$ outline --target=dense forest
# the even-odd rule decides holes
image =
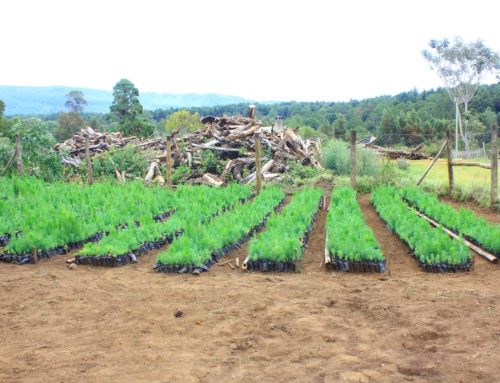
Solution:
[[[430,139],[442,136],[446,128],[454,124],[454,106],[445,88],[434,90],[420,92],[413,90],[393,96],[382,96],[358,101],[354,100],[346,102],[287,102],[272,104],[257,104],[257,114],[266,126],[272,124],[276,116],[282,116],[287,126],[302,129],[303,133],[314,135],[315,131],[330,136],[334,135],[339,138],[344,138],[348,130],[356,129],[362,134],[420,135]],[[470,105],[470,113],[464,117],[469,119],[470,133],[479,134],[486,132],[485,126],[491,115],[500,113],[500,83],[480,86]],[[191,108],[190,111],[202,115],[245,114],[248,107],[247,103],[231,105],[196,108]],[[158,123],[168,117],[178,109],[158,109],[151,112],[151,117]]]
[[[162,135],[179,126],[185,131],[199,128],[199,117],[205,115],[245,115],[249,104],[243,103],[206,107],[176,108],[145,110],[139,100],[139,90],[128,80],[122,80],[114,87],[113,100],[108,113],[86,113],[87,103],[84,92],[72,91],[66,95],[67,101],[60,107],[66,111],[57,114],[15,117],[2,116],[6,106],[0,101],[0,172],[7,174],[12,168],[16,135],[20,135],[25,157],[26,167],[33,174],[42,174],[49,179],[51,174],[58,175],[63,171],[59,162],[59,154],[52,149],[56,142],[69,138],[82,127],[89,126],[100,131],[122,131],[125,135],[148,136],[156,134]],[[305,138],[316,137],[346,139],[350,130],[357,129],[359,137],[373,135],[385,137],[384,144],[391,145],[413,146],[423,140],[435,145],[444,135],[446,128],[454,126],[454,106],[445,88],[420,92],[413,90],[393,96],[382,96],[361,100],[353,100],[346,102],[286,102],[257,104],[257,116],[266,125],[273,124],[277,116],[281,116],[288,127],[297,128]],[[469,106],[469,112],[462,117],[467,121],[471,147],[477,147],[490,141],[489,125],[500,115],[500,83],[479,87]]]

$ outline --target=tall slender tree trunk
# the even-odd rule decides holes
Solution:
[[[18,132],[15,137],[16,147],[16,154],[17,170],[19,175],[22,175],[23,173],[22,151],[22,149],[20,135]]]
[[[465,146],[466,151],[469,151],[469,145],[467,133],[468,131],[468,122],[467,118],[466,118],[464,122],[463,131],[463,138]],[[465,100],[464,103],[464,113],[467,117],[468,108],[468,100]]]
[[[459,135],[462,139],[464,143],[465,149],[467,152],[469,149],[469,147],[466,135],[464,133],[461,114],[458,101],[457,100],[455,104],[456,110],[456,125],[458,129],[456,127],[456,149],[458,152],[458,137]]]
[[[459,111],[458,100],[456,100],[455,103],[455,149],[458,153],[458,141],[459,133],[458,135],[459,117]]]

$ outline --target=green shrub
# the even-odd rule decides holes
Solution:
[[[323,162],[324,166],[339,175],[346,175],[350,174],[350,150],[346,142],[335,140],[331,140],[323,147]],[[378,154],[370,150],[358,147],[357,150],[357,174],[361,176],[375,176],[379,174],[380,170],[380,158]]]
[[[94,177],[104,177],[106,176],[115,177],[115,168],[120,172],[125,170],[128,175],[142,178],[147,170],[153,158],[151,153],[140,151],[136,151],[132,146],[128,145],[123,148],[113,148],[103,155],[93,157],[92,160]],[[86,171],[86,164],[84,160],[81,165],[81,171],[84,175]]]
[[[303,126],[301,127],[300,127],[298,132],[300,136],[304,139],[312,139],[321,136],[321,132],[309,126]]]
[[[209,150],[203,150],[202,153],[202,158],[201,165],[199,170],[201,174],[205,173],[220,174],[222,170],[222,166],[217,155],[213,151]]]
[[[401,170],[407,170],[409,168],[410,164],[410,162],[408,160],[404,158],[401,158],[397,160],[397,167]]]
[[[177,184],[185,182],[189,177],[191,174],[191,169],[186,165],[180,165],[173,169],[172,174],[172,182],[173,184]]]

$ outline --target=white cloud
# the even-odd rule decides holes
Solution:
[[[423,89],[440,86],[440,81],[430,70],[420,54],[431,38],[462,36],[466,39],[481,38],[492,48],[500,52],[500,43],[495,27],[500,8],[495,2],[478,0],[466,7],[455,1],[424,1],[416,2],[394,1],[271,1],[255,0],[251,2],[233,0],[195,1],[96,1],[74,2],[50,0],[3,0],[2,5],[0,76],[0,85],[63,85],[109,89],[121,78],[128,78],[142,91],[177,93],[203,93],[208,92],[236,95],[261,100],[341,100],[396,93],[414,88]]]

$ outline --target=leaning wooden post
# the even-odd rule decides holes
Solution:
[[[167,174],[167,185],[169,189],[172,189],[172,170],[171,151],[171,137],[169,134],[167,137],[167,154],[166,158]]]
[[[418,181],[416,185],[417,186],[419,186],[423,180],[427,175],[436,162],[439,158],[442,152],[447,145],[447,140],[445,140],[442,144],[438,152],[433,159],[433,160],[429,166],[421,177]]]
[[[19,175],[21,175],[23,172],[22,151],[22,147],[21,144],[20,135],[18,132],[15,137],[16,147],[16,154],[17,170]]]
[[[256,173],[256,194],[260,193],[262,188],[262,184],[261,163],[261,150],[260,139],[260,135],[257,131],[257,133],[255,133],[255,151]]]
[[[452,145],[451,132],[449,128],[446,130],[447,150],[447,166],[448,170],[449,190],[449,195],[452,195],[454,191],[454,178],[453,174],[452,155]]]
[[[493,207],[498,200],[498,154],[499,156],[498,149],[498,124],[493,124],[492,128],[491,151],[492,151],[491,156],[491,199],[490,203]]]
[[[351,173],[350,175],[352,188],[356,188],[356,174],[357,170],[356,149],[356,130],[352,130],[351,133],[351,138],[350,157]]]
[[[87,179],[89,184],[93,184],[93,169],[91,160],[90,156],[89,143],[89,139],[88,134],[85,134],[85,156],[87,164]]]

